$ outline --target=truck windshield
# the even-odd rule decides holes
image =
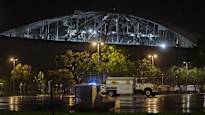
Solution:
[[[143,83],[147,83],[149,81],[146,79],[141,79],[142,84]]]

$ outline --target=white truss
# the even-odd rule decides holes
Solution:
[[[43,20],[26,25],[19,28],[13,29],[0,34],[6,36],[23,38],[34,39],[39,39],[59,41],[83,42],[102,41],[109,44],[137,45],[154,46],[159,46],[164,42],[167,46],[174,47],[193,47],[193,43],[185,37],[164,26],[150,20],[145,19],[135,16],[131,15],[119,14],[115,13],[91,12],[87,12],[75,11],[73,15],[66,16]]]

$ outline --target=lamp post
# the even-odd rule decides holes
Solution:
[[[164,82],[164,74],[162,72],[161,76],[162,74],[161,79],[161,83],[163,86]]]
[[[103,46],[105,44],[102,42],[93,42],[93,46],[97,46],[97,50],[98,58],[98,64],[100,60],[100,46]]]
[[[189,65],[187,65],[191,63],[188,61],[183,61],[183,64],[186,66],[184,66],[187,71],[186,74],[187,74],[185,78],[186,79],[185,83],[186,81],[186,88],[187,86],[187,79],[188,75]],[[186,91],[187,93],[187,90]]]
[[[98,63],[97,63],[99,67],[100,61],[100,46],[103,46],[105,44],[102,42],[93,42],[93,44],[92,42],[93,46],[97,46],[97,52],[98,58],[97,56],[98,60]],[[101,80],[103,81],[103,77]],[[99,73],[98,72],[98,74],[99,74]]]
[[[159,57],[155,54],[153,55],[149,54],[148,57],[149,58],[151,58],[151,63],[153,68],[154,66],[154,58],[155,58]]]
[[[10,62],[14,63],[13,64],[13,69],[15,69],[16,63],[18,60],[17,58],[10,58]]]
[[[10,58],[10,62],[12,62],[13,66],[13,70],[14,70],[16,66],[16,62],[19,60],[16,58],[12,58],[14,57]],[[13,79],[13,94],[15,94],[15,81]],[[10,89],[11,91],[11,87],[10,85]],[[10,82],[10,84],[11,84],[11,83]]]
[[[183,64],[185,64],[185,68],[188,70],[189,69],[188,64],[189,64],[191,63],[187,61],[183,61]]]

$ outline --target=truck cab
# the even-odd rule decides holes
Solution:
[[[150,96],[156,96],[154,95],[158,94],[158,89],[156,84],[149,82],[150,81],[146,78],[135,78],[135,92],[141,92],[145,94],[145,95],[149,97]]]

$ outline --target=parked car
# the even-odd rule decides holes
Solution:
[[[195,85],[187,85],[187,89],[186,87],[187,92],[191,92],[189,93],[194,92],[199,92],[199,87]]]

